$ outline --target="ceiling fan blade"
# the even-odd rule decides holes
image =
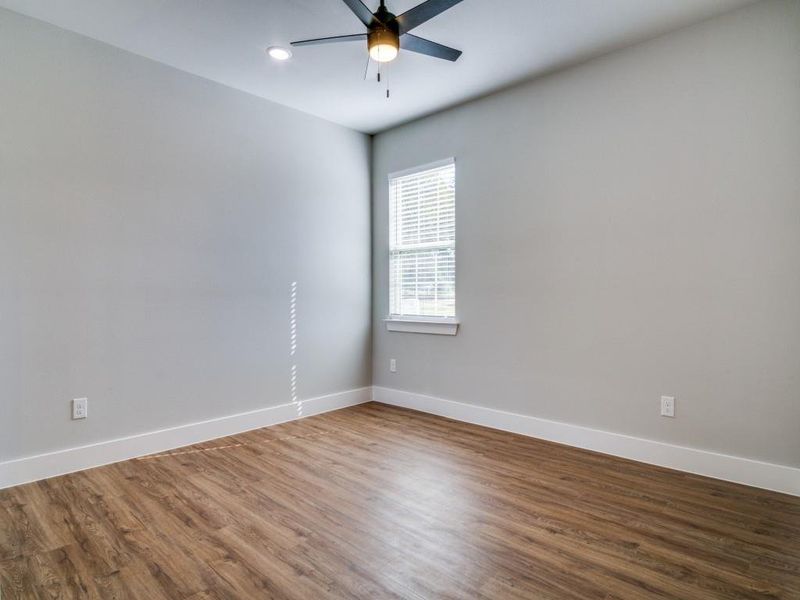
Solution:
[[[403,49],[454,62],[461,56],[462,51],[454,49],[420,37],[409,34],[405,34],[400,37],[400,46]]]
[[[373,20],[373,13],[359,0],[342,0],[361,21],[365,26],[369,27]]]
[[[291,46],[299,46],[316,45],[343,42],[358,41],[365,41],[367,38],[367,33],[357,34],[311,39],[291,42]]]
[[[431,19],[462,1],[463,0],[428,0],[401,14],[395,19],[399,25],[401,34],[407,32]],[[359,0],[351,0],[357,2]]]

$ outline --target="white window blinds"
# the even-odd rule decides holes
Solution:
[[[390,316],[455,317],[455,166],[452,159],[417,171],[390,176]]]

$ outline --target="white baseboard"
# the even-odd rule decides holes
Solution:
[[[800,496],[800,469],[640,438],[408,392],[375,386],[357,389],[304,400],[301,416],[295,403],[290,403],[218,418],[0,463],[0,489],[177,448],[363,403],[373,399],[378,402],[417,410],[483,426],[507,431],[714,478]]]
[[[794,495],[800,496],[800,469],[640,438],[559,422],[388,388],[373,386],[373,399],[378,402],[412,409],[470,423],[529,436],[700,475]]]
[[[302,400],[302,415],[296,403],[290,403],[125,437],[18,459],[0,463],[0,489],[116,462],[173,449],[334,410],[370,401],[372,392],[368,387]]]

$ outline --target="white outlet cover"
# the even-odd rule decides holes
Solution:
[[[78,398],[72,400],[72,420],[84,419],[88,417],[88,398]]]
[[[390,359],[390,372],[396,372],[396,359]]]
[[[668,396],[661,396],[661,415],[667,417],[675,417],[675,398]]]

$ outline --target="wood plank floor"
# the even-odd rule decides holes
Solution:
[[[183,449],[0,491],[0,598],[262,599],[381,598],[547,599],[622,598],[800,598],[800,499],[699,477],[373,403]]]

